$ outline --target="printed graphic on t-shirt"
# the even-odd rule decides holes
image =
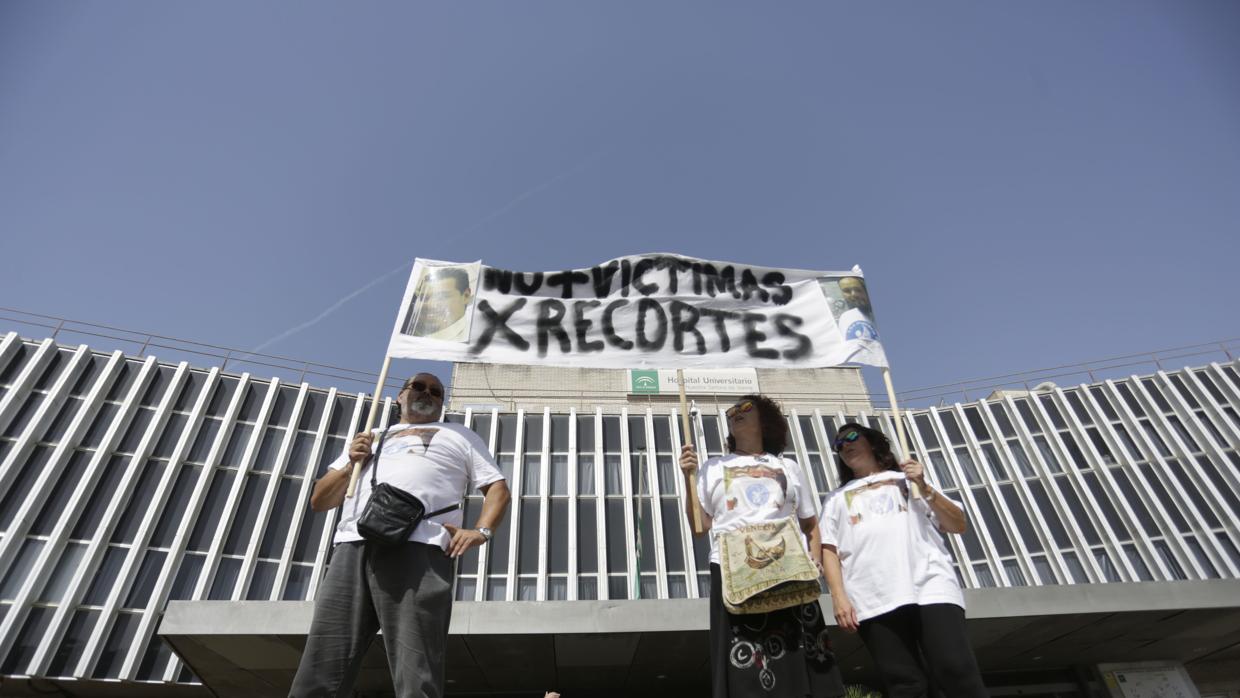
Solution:
[[[874,482],[843,492],[850,525],[856,525],[865,521],[905,513],[908,509],[909,492],[905,480],[888,479]]]
[[[389,434],[383,450],[384,454],[403,452],[424,455],[429,448],[435,435],[439,432],[439,428],[412,427]],[[395,443],[401,437],[410,437],[421,442],[420,450],[407,443]]]
[[[778,509],[787,498],[787,477],[782,469],[767,465],[767,458],[763,456],[755,459],[756,463],[752,465],[723,468],[725,503],[728,510],[735,510],[743,500],[745,510],[755,510],[770,506]],[[773,491],[772,485],[778,485],[778,492]]]

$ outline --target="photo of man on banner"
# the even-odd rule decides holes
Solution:
[[[478,274],[478,264],[424,266],[416,285],[414,294],[400,331],[409,336],[453,342],[465,342],[469,339]]]
[[[862,340],[877,341],[879,337],[868,291],[863,276],[858,275],[820,279],[820,285],[831,309],[837,324],[845,340]]]

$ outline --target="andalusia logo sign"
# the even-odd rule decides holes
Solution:
[[[654,370],[631,370],[631,393],[636,394],[659,394],[659,378],[658,371]]]

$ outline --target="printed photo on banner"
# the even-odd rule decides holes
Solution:
[[[859,275],[820,279],[819,283],[831,309],[837,324],[846,340],[862,340],[877,341],[879,337],[869,294],[863,277]]]
[[[451,342],[465,342],[469,339],[479,272],[479,264],[461,264],[457,265],[430,265],[422,267],[409,308],[400,331],[405,335]]]

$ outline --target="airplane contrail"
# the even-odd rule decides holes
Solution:
[[[462,232],[462,235],[472,233],[505,214],[526,200],[544,191],[560,181],[576,174],[614,149],[610,147],[598,150],[573,167],[561,172],[530,189],[518,195]],[[341,298],[311,319],[286,330],[262,343],[250,350],[251,354],[260,352],[268,347],[317,324],[332,314],[353,299],[385,281],[399,272],[409,269],[409,264],[405,263],[400,266],[371,281]]]

